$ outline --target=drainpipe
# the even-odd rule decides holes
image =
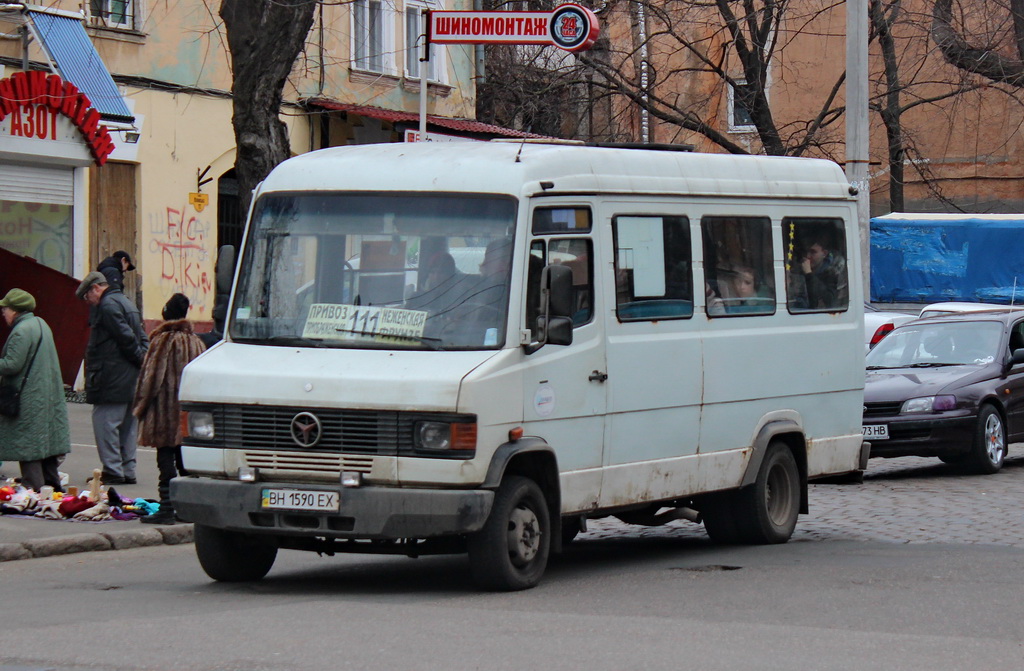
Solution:
[[[637,2],[638,35],[640,42],[640,77],[641,97],[645,104],[641,109],[641,142],[645,144],[650,143],[650,116],[646,105],[649,99],[647,91],[649,83],[649,71],[645,5],[641,2]]]
[[[477,86],[486,82],[485,67],[485,56],[484,45],[478,44],[474,46],[474,55],[476,82]],[[474,11],[483,11],[483,0],[474,0]]]

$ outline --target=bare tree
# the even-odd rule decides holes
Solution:
[[[936,0],[933,9],[932,37],[947,61],[954,66],[992,81],[1020,88],[1024,87],[1024,0],[1009,0],[1005,3],[991,0],[973,0],[966,8],[950,0]]]
[[[221,0],[220,13],[225,26],[232,67],[233,124],[237,148],[235,167],[243,211],[247,210],[252,190],[279,163],[290,156],[290,148],[286,128],[279,117],[285,83],[298,56],[304,48],[318,2],[314,0]]]

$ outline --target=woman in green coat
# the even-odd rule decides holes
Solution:
[[[24,290],[14,288],[0,302],[0,313],[12,330],[0,353],[0,374],[4,384],[21,390],[20,411],[16,417],[0,416],[0,461],[20,461],[23,485],[38,491],[44,485],[50,485],[57,491],[62,491],[58,469],[60,457],[70,451],[70,437],[67,411],[58,357],[51,330],[43,320],[33,314],[37,301]]]

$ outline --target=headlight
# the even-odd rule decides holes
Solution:
[[[956,409],[956,397],[951,395],[939,395],[910,399],[904,402],[901,409],[901,414],[927,413],[951,410]]]
[[[187,412],[187,436],[202,440],[211,440],[215,437],[214,422],[213,414],[209,412]]]
[[[453,423],[433,421],[418,421],[414,426],[414,434],[415,446],[419,449],[431,450],[460,451],[475,450],[476,442],[477,427],[475,423],[467,422],[457,422]]]

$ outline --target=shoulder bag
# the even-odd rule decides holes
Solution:
[[[21,382],[20,387],[16,388],[10,384],[4,384],[0,385],[0,415],[8,417],[18,417],[20,410],[20,398],[35,358],[41,346],[43,335],[41,331],[40,337]]]

